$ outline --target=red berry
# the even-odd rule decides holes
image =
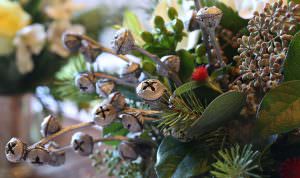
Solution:
[[[196,81],[205,81],[208,77],[208,72],[206,67],[204,66],[199,66],[201,67],[197,67],[192,74],[192,79]]]
[[[300,178],[300,158],[295,158],[291,159],[288,159],[283,162],[280,166],[280,174],[281,178]]]

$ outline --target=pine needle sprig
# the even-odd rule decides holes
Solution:
[[[211,166],[215,169],[210,173],[213,175],[217,178],[248,178],[253,177],[258,178],[262,176],[257,175],[255,171],[259,168],[259,165],[255,163],[258,159],[260,153],[257,151],[253,151],[252,149],[252,145],[245,145],[242,149],[238,144],[229,149],[219,150],[217,157],[216,155],[217,162],[216,162]]]

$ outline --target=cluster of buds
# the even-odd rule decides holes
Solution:
[[[250,33],[250,36],[244,36],[240,39],[237,40],[240,45],[238,51],[240,55],[233,58],[239,63],[240,77],[231,84],[230,89],[241,91],[247,93],[247,108],[245,108],[245,114],[255,114],[259,103],[264,94],[270,89],[277,86],[283,80],[282,68],[287,52],[289,43],[293,36],[291,34],[295,30],[297,22],[300,20],[297,14],[300,9],[300,5],[296,5],[292,2],[285,6],[281,0],[271,5],[267,3],[262,13],[255,12],[253,19],[250,20],[247,27]]]

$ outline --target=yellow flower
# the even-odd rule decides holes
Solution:
[[[11,38],[15,36],[16,32],[20,30],[22,28],[30,23],[30,17],[21,7],[17,2],[13,2],[8,0],[0,0],[0,38]]]

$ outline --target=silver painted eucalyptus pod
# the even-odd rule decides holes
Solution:
[[[8,161],[16,163],[21,161],[24,160],[25,160],[25,156],[27,151],[27,147],[25,143],[24,143],[20,140],[17,138],[11,138],[7,144],[6,144],[5,148],[5,152],[6,158]]]
[[[143,125],[139,119],[139,115],[135,115],[126,113],[119,115],[119,117],[121,120],[124,128],[128,129],[129,131],[133,133],[140,132],[143,130]]]
[[[140,64],[134,63],[128,63],[125,67],[121,69],[120,78],[126,81],[126,82],[130,82],[135,83],[137,82],[139,77],[141,74],[141,69],[139,65]]]
[[[73,149],[75,152],[76,153],[82,156],[87,156],[91,154],[92,154],[94,146],[93,138],[89,135],[81,132],[76,132],[72,137],[71,141],[71,145]]]
[[[41,124],[41,129],[40,131],[43,137],[46,137],[55,133],[61,130],[62,127],[58,119],[55,117],[51,115],[50,115],[46,117],[45,117],[42,123]]]
[[[64,164],[66,159],[66,155],[64,150],[62,150],[56,151],[60,148],[58,144],[54,142],[49,142],[49,143],[45,145],[46,150],[48,150],[50,155],[50,159],[48,164],[51,166],[60,166]]]
[[[79,88],[82,93],[91,93],[95,92],[95,76],[91,73],[80,73],[75,76],[75,85],[78,89]]]
[[[111,42],[112,48],[116,54],[120,54],[124,55],[129,53],[131,51],[135,44],[135,42],[134,38],[132,34],[128,29],[123,28],[119,30],[118,30],[115,35],[113,41]]]
[[[106,97],[114,91],[115,87],[115,82],[108,79],[101,79],[96,82],[96,93],[101,97]]]
[[[49,163],[51,159],[49,151],[42,147],[38,146],[37,146],[33,148],[28,151],[27,157],[27,161],[34,165],[42,166],[43,165],[49,164]]]
[[[171,69],[174,73],[178,73],[180,69],[180,58],[178,56],[174,55],[167,55],[169,56],[165,56],[160,59],[161,61],[162,62],[167,66],[170,71]],[[164,68],[160,65],[157,64],[156,67],[157,71],[160,75],[168,77],[169,75],[169,71]]]
[[[112,104],[104,103],[102,104],[101,104],[94,109],[93,115],[94,119],[93,117],[95,123],[100,126],[106,126],[112,123],[117,117],[117,111],[115,107]]]
[[[141,98],[154,109],[161,109],[169,106],[168,105],[169,94],[166,88],[159,80],[155,79],[149,79],[143,81],[137,86],[136,91],[137,95]]]

